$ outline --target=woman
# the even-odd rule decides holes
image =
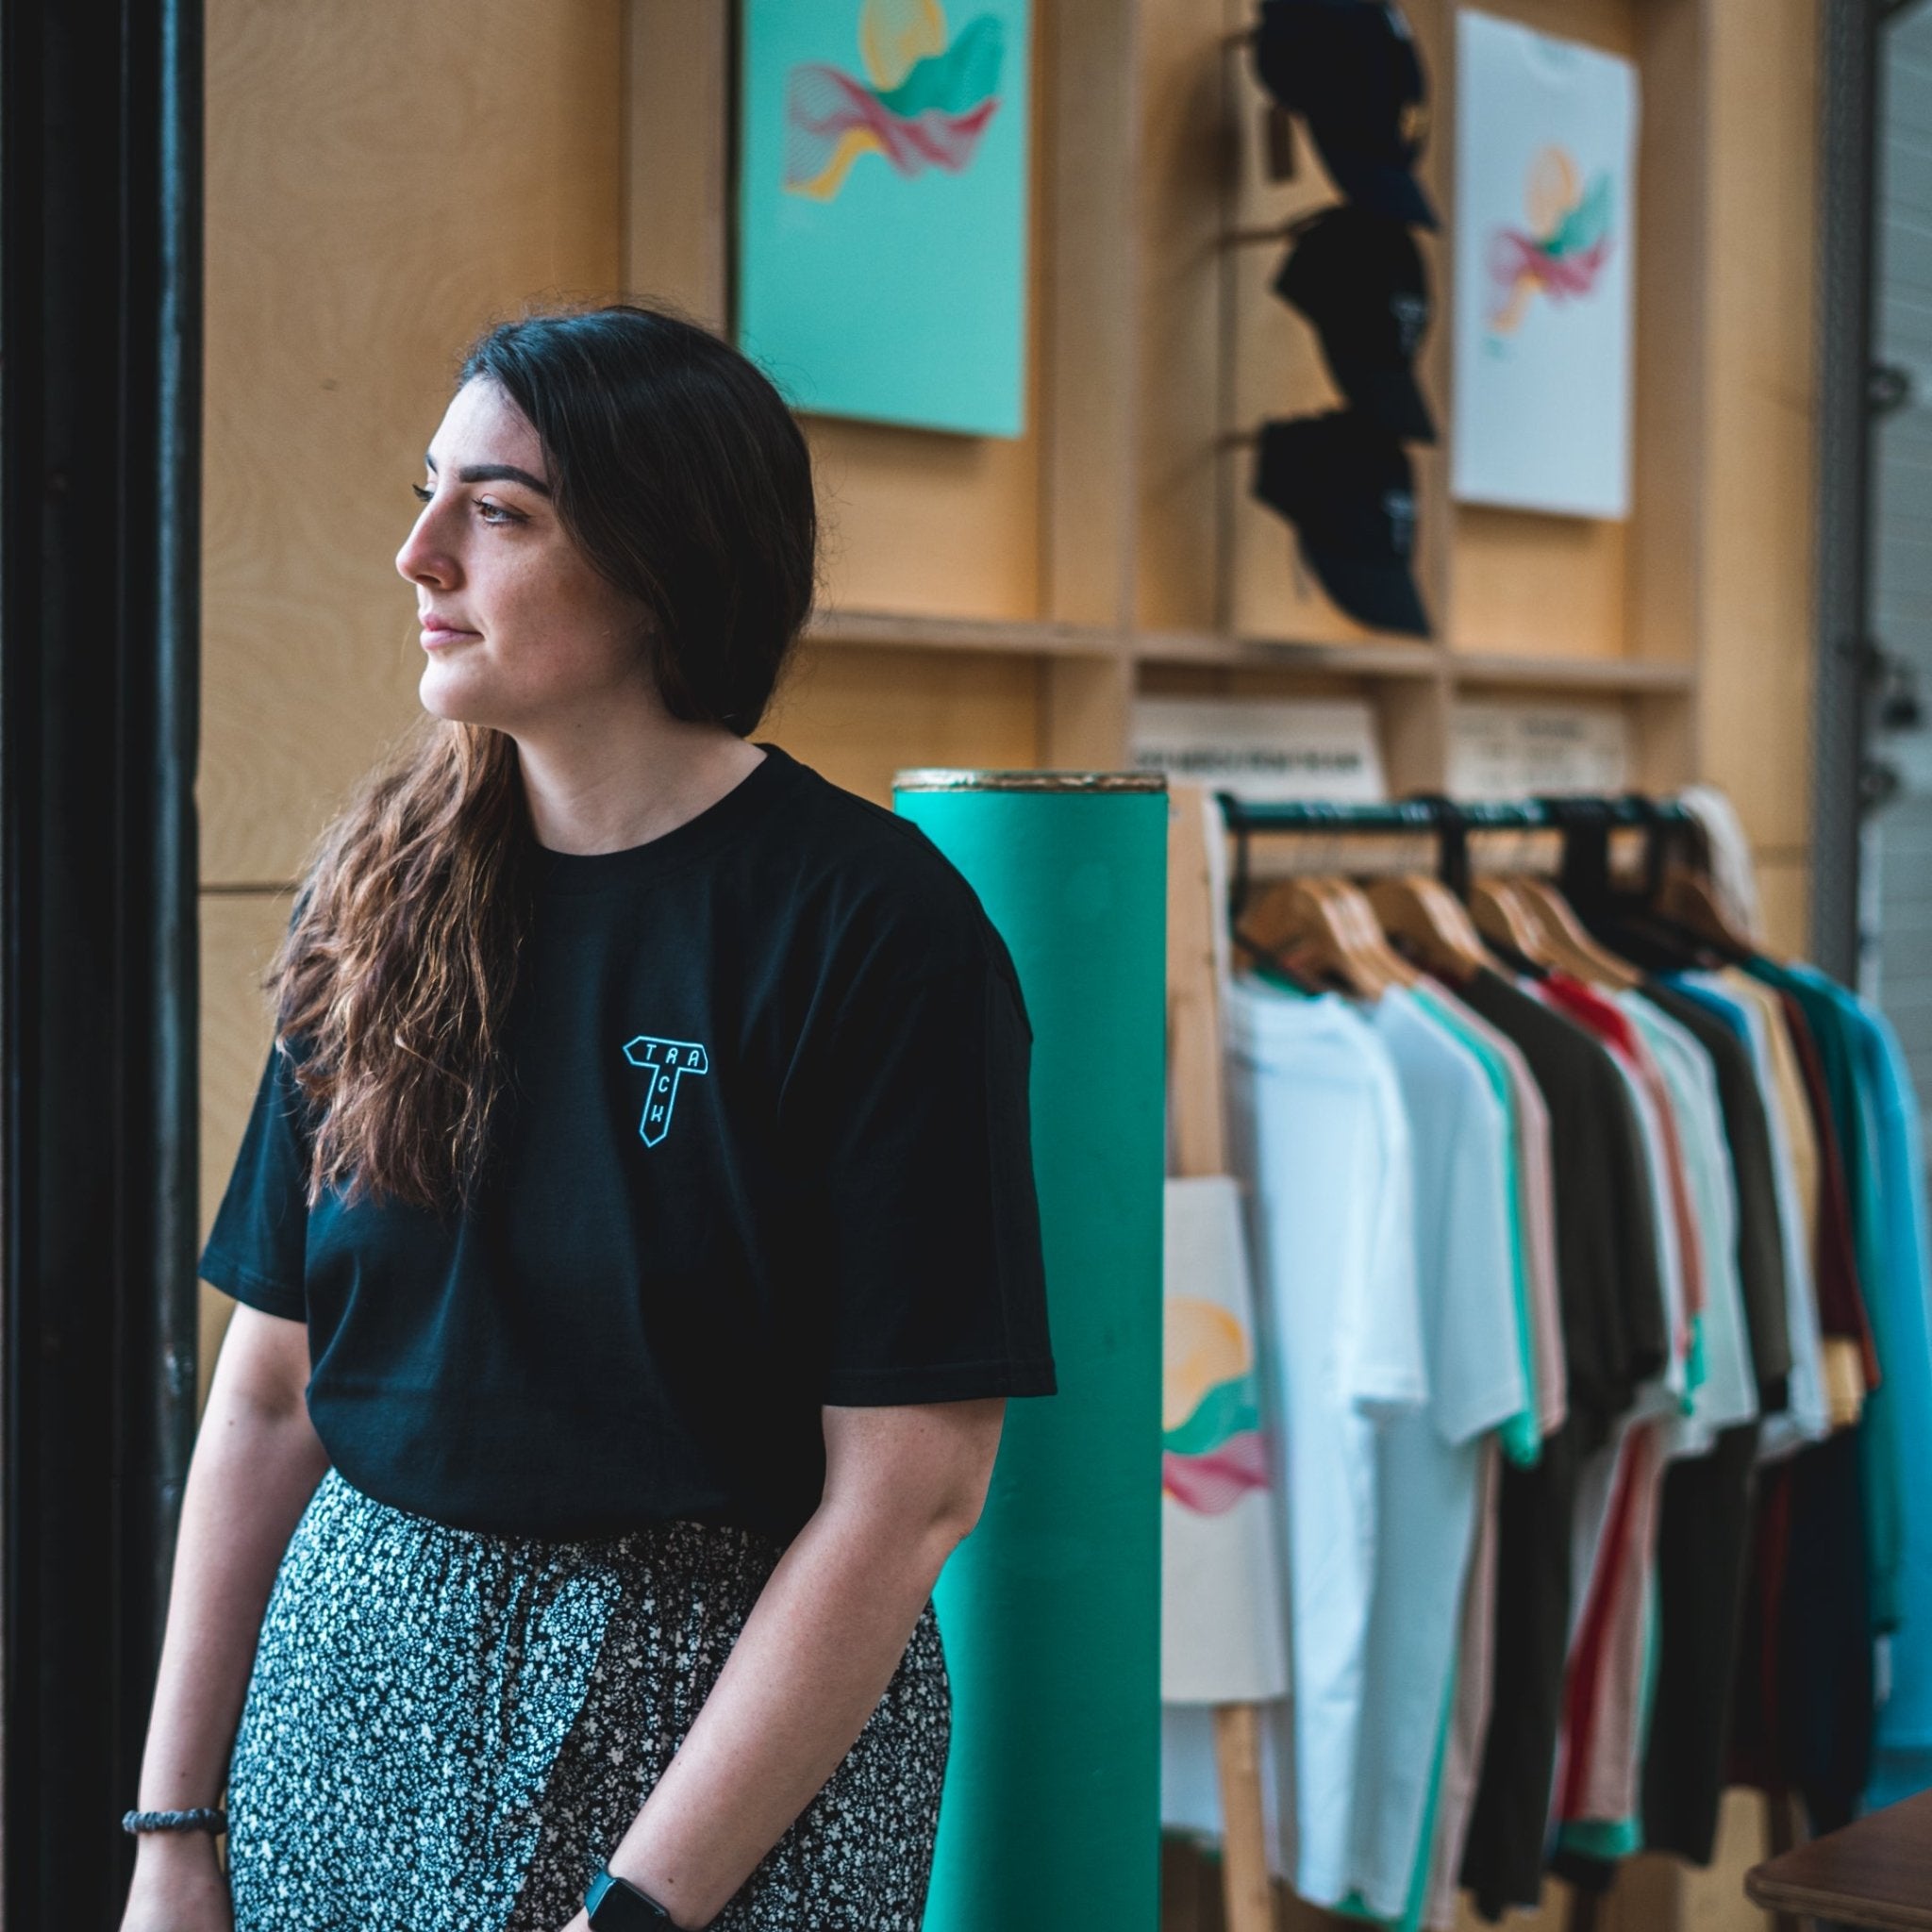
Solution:
[[[200,1273],[241,1301],[218,1360],[185,1494],[166,1638],[141,1780],[138,1860],[123,1932],[243,1932],[708,1926],[738,1932],[917,1928],[929,1875],[952,1707],[931,1587],[982,1506],[1008,1395],[1054,1393],[1026,1103],[1031,1032],[1011,959],[969,884],[917,828],[751,736],[810,608],[816,536],[808,449],[779,396],[744,357],[673,314],[621,305],[506,323],[472,348],[426,456],[419,515],[395,561],[417,593],[425,725],[318,841],[270,976],[276,1033]],[[226,1774],[226,1872],[206,1829]]]

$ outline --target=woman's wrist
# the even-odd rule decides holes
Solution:
[[[150,1831],[136,1834],[136,1865],[192,1863],[216,1859],[215,1836],[205,1830]]]

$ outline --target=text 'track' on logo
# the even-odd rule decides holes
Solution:
[[[686,1074],[702,1074],[708,1072],[708,1050],[700,1043],[641,1035],[626,1042],[623,1050],[629,1062],[647,1071],[651,1077],[639,1127],[640,1136],[648,1146],[661,1142],[668,1132],[681,1077]]]

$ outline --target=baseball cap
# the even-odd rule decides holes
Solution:
[[[1440,226],[1435,211],[1411,171],[1424,144],[1427,124],[1424,79],[1411,30],[1394,0],[1262,0],[1251,44],[1259,81],[1284,107],[1303,117],[1328,173],[1349,199],[1389,216],[1432,229]]]
[[[1415,534],[1415,503],[1410,461],[1398,438],[1357,409],[1352,408],[1314,416],[1266,420],[1259,428],[1251,493],[1296,525],[1303,557],[1338,607],[1366,625],[1427,637],[1431,630],[1409,568]]]
[[[1335,382],[1348,400],[1402,440],[1435,443],[1436,425],[1413,376],[1413,357],[1431,318],[1430,293],[1422,256],[1407,225],[1348,202],[1324,208],[1290,229],[1294,242],[1273,285],[1275,292],[1305,314],[1316,329]]]

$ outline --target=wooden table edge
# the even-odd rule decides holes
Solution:
[[[1785,1912],[1869,1928],[1874,1932],[1924,1932],[1932,1927],[1932,1901],[1921,1907],[1854,1898],[1847,1893],[1760,1877],[1767,1868],[1763,1863],[1747,1869],[1742,1884],[1747,1897],[1755,1904],[1772,1912]],[[1848,1913],[1846,1906],[1857,1907]]]

